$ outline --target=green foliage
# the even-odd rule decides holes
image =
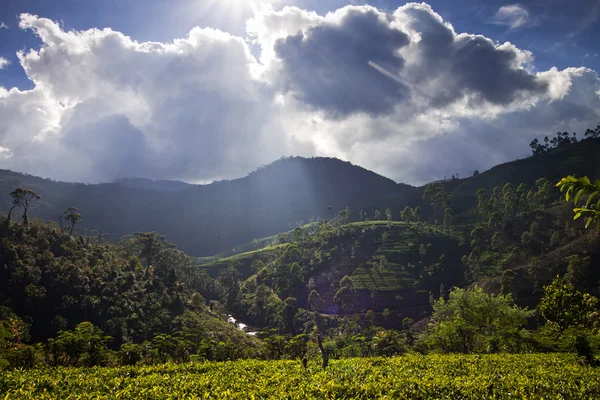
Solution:
[[[581,217],[585,218],[585,227],[587,228],[593,223],[600,227],[600,180],[596,180],[593,184],[588,177],[577,178],[573,176],[567,176],[559,181],[556,185],[565,196],[567,203],[571,198],[576,207],[573,210],[575,220]],[[584,204],[579,207],[580,201],[587,197]]]
[[[430,183],[426,187],[422,198],[430,203],[434,210],[434,216],[437,220],[437,214],[439,210],[443,210],[451,208],[451,197],[446,191],[445,186],[441,183]]]
[[[100,329],[89,322],[82,322],[72,331],[61,331],[57,338],[51,338],[43,345],[44,354],[46,363],[51,366],[77,366],[81,365],[92,366],[99,365],[106,357],[107,344],[111,338],[105,335]]]
[[[317,291],[313,289],[309,294],[308,301],[308,305],[310,310],[314,310],[312,311],[319,310],[322,306],[323,308],[323,301],[321,297]]]
[[[508,352],[519,352],[523,350],[526,332],[522,329],[529,317],[533,315],[533,311],[517,307],[513,304],[511,296],[486,294],[481,288],[476,287],[472,289],[460,289],[456,288],[450,292],[448,300],[441,298],[433,302],[433,312],[427,330],[419,337],[419,341],[432,349],[444,352],[455,352],[468,353],[473,352],[484,353],[501,351]]]
[[[146,274],[153,264],[157,257],[163,250],[175,247],[171,243],[167,242],[166,237],[155,232],[136,232],[132,235],[125,236],[121,241],[121,246],[130,251],[131,251],[145,261],[146,265]]]
[[[591,263],[591,257],[587,256],[583,256],[578,254],[573,254],[573,255],[566,257],[562,260],[567,263],[567,272],[564,277],[565,282],[570,284],[574,286],[575,288],[580,289],[586,286],[589,273],[589,267]]]
[[[451,355],[410,355],[392,358],[375,358],[332,360],[325,371],[316,362],[309,362],[307,371],[298,360],[268,361],[248,360],[225,363],[166,364],[158,366],[144,366],[86,369],[66,368],[47,370],[15,371],[0,375],[0,390],[7,399],[108,398],[183,399],[200,398],[222,399],[275,398],[302,399],[344,398],[443,399],[462,399],[567,398],[572,399],[597,398],[600,394],[600,383],[597,378],[597,369],[577,364],[575,356],[556,354],[542,355],[497,355],[475,356]]]
[[[564,282],[557,276],[550,285],[544,286],[544,296],[541,300],[539,306],[540,313],[546,320],[548,324],[555,328],[558,332],[562,332],[571,327],[592,328],[597,328],[600,321],[600,314],[597,309],[598,299],[590,294],[584,293],[577,290],[570,284]]]
[[[345,275],[340,282],[340,288],[336,293],[334,297],[334,302],[339,306],[342,311],[347,312],[353,308],[356,300],[356,294],[353,283],[350,277]]]
[[[67,229],[62,226],[62,220],[70,222],[71,226],[69,228],[69,234],[72,235],[75,225],[82,222],[82,217],[77,208],[73,207],[69,207],[69,208],[65,210],[59,218],[59,221],[61,225],[61,231]]]

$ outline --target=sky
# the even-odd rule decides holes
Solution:
[[[583,136],[585,129],[600,124],[600,46],[600,0],[526,0],[521,2],[460,0],[407,3],[389,0],[358,1],[274,0],[3,0],[0,10],[0,168],[66,181],[105,182],[129,176],[202,182],[239,177],[278,158],[291,155],[339,157],[401,182],[419,184],[457,174],[462,177],[529,154],[529,141],[564,130]]]

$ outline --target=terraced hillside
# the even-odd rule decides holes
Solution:
[[[460,260],[467,250],[466,246],[460,244],[455,234],[419,223],[368,221],[350,223],[336,228],[336,232],[319,243],[312,241],[319,234],[313,231],[310,239],[301,240],[299,262],[304,272],[302,281],[284,295],[296,297],[299,307],[308,308],[307,299],[311,290],[317,290],[322,300],[317,310],[326,314],[341,314],[341,310],[334,300],[340,282],[345,275],[351,277],[357,300],[351,310],[345,310],[346,313],[363,313],[370,309],[381,314],[386,308],[391,312],[415,318],[420,317],[429,308],[429,294],[439,295],[440,285],[450,286],[463,284],[464,268]],[[264,262],[268,268],[276,268],[281,265],[283,256],[295,243],[277,244],[219,259],[200,259],[200,267],[215,278],[230,265],[235,265],[244,279],[254,280],[261,271],[253,271],[252,265],[257,260]],[[288,232],[282,237],[290,237]]]

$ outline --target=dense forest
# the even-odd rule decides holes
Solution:
[[[590,365],[598,362],[600,318],[598,299],[600,286],[598,221],[600,206],[599,141],[600,128],[588,131],[584,140],[560,133],[545,146],[532,141],[532,156],[460,179],[455,177],[416,188],[399,184],[361,168],[332,159],[282,159],[238,180],[199,186],[144,182],[89,185],[59,183],[3,171],[0,186],[6,213],[0,220],[0,368],[28,368],[45,365],[56,366],[128,365],[244,358],[318,360],[326,367],[329,359],[363,356],[388,356],[409,353],[487,353],[574,352]]]

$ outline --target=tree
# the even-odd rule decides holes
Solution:
[[[379,209],[376,209],[374,213],[374,220],[376,220],[376,221],[380,219],[381,213]]]
[[[479,247],[483,247],[487,242],[488,236],[487,230],[482,225],[478,225],[471,231],[470,235],[471,241],[471,248],[475,249]]]
[[[491,241],[491,245],[494,250],[499,251],[501,250],[504,244],[503,235],[499,232],[495,232],[492,236]]]
[[[367,216],[366,212],[362,209],[359,211],[359,215],[360,221],[366,221],[367,217]]]
[[[379,356],[392,356],[404,354],[406,352],[405,339],[395,330],[379,330],[372,339],[371,345],[374,351],[374,355]]]
[[[79,324],[75,329],[75,333],[83,344],[84,350],[86,357],[85,362],[87,366],[93,366],[98,365],[101,361],[106,348],[106,344],[110,341],[111,337],[105,335],[101,329],[86,321]]]
[[[522,183],[517,187],[516,191],[517,201],[517,213],[524,214],[528,211],[529,207],[528,206],[527,198],[528,190],[527,186]]]
[[[479,175],[481,173],[477,170],[478,169],[474,170],[473,177],[474,175],[474,177]]]
[[[479,214],[481,218],[485,218],[488,216],[489,212],[489,202],[488,193],[486,189],[479,189],[476,193],[478,200],[478,204],[477,209]]]
[[[541,315],[546,319],[548,323],[560,332],[564,332],[567,328],[577,326],[584,328],[592,327],[598,320],[599,314],[597,309],[598,299],[595,297],[577,290],[571,284],[563,282],[558,275],[550,285],[544,286],[544,297],[540,300],[539,308]]]
[[[408,206],[407,205],[401,213],[401,220],[406,222],[410,222],[412,221],[414,217],[414,213],[412,209]]]
[[[166,237],[155,232],[136,232],[131,236],[126,237],[120,242],[123,246],[132,250],[144,260],[146,265],[146,275],[148,274],[149,268],[153,264],[160,253],[164,250],[174,248],[175,246],[167,241]]]
[[[515,296],[515,282],[516,278],[515,273],[511,270],[505,270],[502,274],[500,279],[501,285],[501,293],[504,295],[510,295]]]
[[[508,183],[503,186],[502,191],[502,203],[504,208],[503,212],[506,218],[513,218],[515,217],[518,204],[518,197],[515,190],[513,184]]]
[[[284,323],[285,331],[291,333],[295,332],[294,324],[295,320],[295,315],[297,311],[297,302],[296,298],[289,297],[284,300],[281,310],[281,315]]]
[[[191,303],[191,308],[195,310],[200,311],[205,305],[205,300],[203,296],[199,293],[197,292],[192,295],[190,303]]]
[[[367,327],[373,327],[373,324],[374,326],[376,316],[373,310],[368,310],[366,314],[365,315],[365,323]]]
[[[418,206],[413,209],[413,215],[414,221],[419,222],[421,219],[422,211],[420,206]]]
[[[482,288],[474,288],[460,289],[456,288],[450,292],[449,297],[447,301],[442,298],[433,302],[433,313],[427,329],[419,338],[419,342],[440,350],[444,352],[479,352],[483,353],[501,351],[516,352],[520,350],[523,334],[522,329],[528,318],[532,316],[534,312],[514,305],[510,295],[492,295],[484,292]]]
[[[17,199],[13,197],[13,199],[11,203],[11,208],[10,206],[9,211],[7,217],[7,221],[9,225],[12,221],[12,214],[13,210],[20,207],[20,203]]]
[[[389,222],[393,221],[392,220],[392,214],[390,209],[388,207],[385,211],[386,216],[386,220]]]
[[[224,299],[229,310],[233,309],[237,300],[238,294],[239,293],[240,279],[241,276],[235,264],[233,262],[225,269],[220,273],[217,279],[217,282],[222,290]]]
[[[356,299],[356,293],[354,288],[353,283],[350,277],[345,275],[340,282],[340,288],[336,293],[334,297],[334,302],[340,307],[342,311],[346,312],[351,310],[354,306]]]
[[[534,194],[534,202],[533,206],[539,209],[548,206],[552,201],[552,185],[547,178],[539,178],[535,183],[537,190]]]
[[[572,285],[576,288],[583,288],[586,286],[590,263],[591,265],[591,257],[587,256],[582,256],[575,254],[562,259],[567,263],[567,272],[564,277],[564,281]]]
[[[438,183],[432,183],[427,185],[422,199],[429,201],[433,208],[436,215],[438,210],[442,210],[451,207],[450,196],[445,190],[444,184]]]
[[[349,221],[350,215],[350,211],[349,207],[346,207],[346,208],[338,213],[342,221],[342,224],[347,224]]]
[[[13,204],[11,210],[18,207],[23,208],[23,215],[22,217],[24,226],[28,226],[29,222],[28,214],[29,206],[34,202],[42,198],[38,194],[31,190],[27,189],[18,188],[9,194],[13,199]],[[9,220],[10,218],[10,210],[9,212]]]
[[[586,138],[593,139],[595,139],[600,138],[600,124],[598,124],[598,126],[594,129],[587,129],[585,133]]]
[[[453,227],[453,221],[452,210],[450,207],[446,207],[444,211],[444,227],[449,230],[452,231]]]
[[[600,202],[600,180],[596,180],[593,184],[588,177],[578,178],[571,176],[567,176],[559,181],[556,186],[560,188],[560,191],[565,193],[565,200],[568,202],[572,197],[575,207],[573,210],[574,214],[574,220],[584,216],[586,222],[585,227],[587,228],[593,223],[600,227]],[[584,205],[577,207],[583,196],[588,196]],[[594,203],[595,198],[597,201]]]
[[[83,363],[87,366],[94,366],[100,364],[104,356],[107,344],[111,338],[103,333],[101,329],[86,321],[77,325],[74,331],[61,331],[57,338],[48,340],[44,346],[44,350],[46,361],[49,365],[56,366],[78,366],[82,356],[85,356]]]
[[[316,290],[312,290],[309,294],[308,299],[308,305],[310,310],[315,311],[319,309],[323,306],[323,301],[321,297],[317,291]]]
[[[73,234],[74,227],[77,223],[81,223],[82,221],[82,217],[77,208],[73,207],[69,207],[69,208],[65,210],[59,218],[59,220],[61,224],[61,229],[63,229],[62,224],[62,220],[68,221],[72,224],[71,225],[69,229],[69,235]]]

